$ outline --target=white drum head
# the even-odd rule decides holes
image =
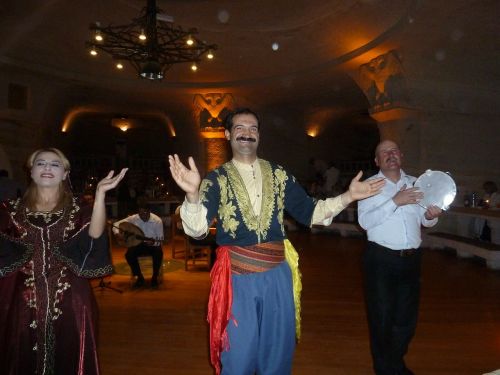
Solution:
[[[414,184],[414,187],[418,187],[424,194],[423,198],[418,204],[427,209],[429,206],[433,205],[444,210],[448,209],[450,204],[452,203],[455,198],[457,190],[455,182],[449,174],[441,171],[436,171],[428,170],[418,178]]]

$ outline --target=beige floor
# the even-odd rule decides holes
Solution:
[[[213,374],[208,359],[206,312],[206,304],[209,291],[209,273],[202,269],[187,272],[181,269],[165,273],[164,281],[159,290],[144,289],[130,290],[130,276],[116,274],[110,278],[111,286],[123,289],[125,293],[119,294],[109,290],[95,290],[100,309],[100,356],[103,375],[133,374],[144,375],[162,374],[183,375]],[[500,272],[488,270],[480,261],[457,259],[453,254],[428,250],[425,255],[422,276],[423,288],[419,325],[407,358],[408,365],[419,375],[477,375],[500,369]],[[300,252],[304,289],[302,301],[303,315],[303,335],[294,358],[293,375],[372,375],[359,263],[364,243],[362,239],[349,239],[327,234],[292,233],[291,239]],[[114,248],[113,252],[114,262],[123,262],[123,249]],[[165,250],[166,263],[170,255],[168,244]]]

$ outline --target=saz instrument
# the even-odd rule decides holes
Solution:
[[[123,222],[118,225],[119,226],[111,225],[119,230],[120,235],[115,235],[117,242],[120,246],[127,247],[131,247],[136,246],[140,244],[144,241],[153,242],[157,242],[157,240],[145,237],[144,232],[137,226],[131,223],[127,222]]]

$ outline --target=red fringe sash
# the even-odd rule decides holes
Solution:
[[[222,246],[217,249],[217,259],[210,273],[211,279],[211,286],[208,305],[208,311],[207,320],[209,324],[210,338],[210,360],[216,371],[217,375],[221,373],[221,363],[220,356],[221,352],[229,350],[229,341],[227,333],[227,326],[231,317],[231,311],[233,296],[232,292],[231,271],[231,264],[229,252],[230,247],[226,246]]]

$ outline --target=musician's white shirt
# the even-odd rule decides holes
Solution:
[[[145,237],[149,238],[153,238],[162,241],[164,237],[163,224],[162,219],[153,213],[150,213],[149,221],[145,222],[140,218],[138,214],[131,215],[117,222],[115,222],[112,229],[114,234],[118,234],[119,230],[118,228],[121,222],[128,222],[135,225],[140,228],[143,232]],[[158,241],[155,245],[156,246],[162,245]]]
[[[392,199],[401,188],[406,184],[406,188],[412,188],[416,178],[405,174],[401,169],[401,176],[398,182],[394,183],[380,172],[369,179],[381,177],[385,178],[386,183],[379,194],[358,202],[358,219],[359,223],[367,232],[368,240],[394,250],[401,250],[414,248],[418,248],[421,243],[421,225],[428,227],[433,227],[439,219],[427,220],[424,215],[426,210],[417,204],[410,204],[401,206],[397,206]]]

